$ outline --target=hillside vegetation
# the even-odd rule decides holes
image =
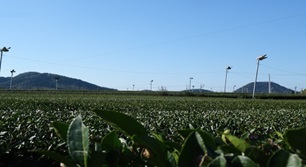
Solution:
[[[54,74],[46,73],[30,72],[26,72],[28,73],[23,73],[13,77],[12,88],[12,89],[23,90],[53,90],[57,88],[59,90],[116,90],[109,88],[103,87],[83,81],[79,79],[76,79],[58,75]],[[11,79],[10,77],[5,78],[1,77],[0,80],[0,88],[5,89],[10,89],[10,85]]]

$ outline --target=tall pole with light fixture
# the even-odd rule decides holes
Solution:
[[[59,76],[56,76],[55,79],[56,83],[55,87],[56,85],[56,90],[58,90],[58,84]]]
[[[267,57],[266,53],[265,55],[259,56],[257,59],[257,65],[255,79],[253,90],[252,98],[254,99],[255,97],[255,92],[257,79],[259,66],[259,62],[267,58]]]
[[[228,66],[226,69],[225,81],[224,92],[226,92],[226,90],[227,78],[228,70],[229,70],[233,67]]]
[[[151,80],[150,83],[150,89],[152,92],[152,86],[153,80]]]
[[[269,73],[269,81],[268,88],[269,86],[268,90],[268,93],[271,94],[271,78]]]
[[[17,72],[13,69],[14,70],[9,71],[11,72],[11,78],[10,85],[10,89],[12,89],[12,83],[13,77],[13,73]]]
[[[1,52],[0,61],[0,72],[1,70],[1,66],[2,60],[3,52],[8,52],[11,47],[5,48],[7,47],[3,47],[0,51]]]
[[[189,82],[189,91],[191,91],[191,80],[194,78],[192,77],[188,78],[190,79]]]

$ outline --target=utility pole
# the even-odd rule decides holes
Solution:
[[[9,71],[11,72],[11,78],[10,85],[10,89],[12,89],[12,83],[13,77],[13,73],[17,72],[13,69],[14,70]]]
[[[225,82],[224,88],[224,92],[226,92],[226,90],[227,78],[228,70],[232,69],[231,68],[229,65],[226,69]]]
[[[233,88],[233,94],[235,91],[236,85],[234,85]]]
[[[266,53],[265,55],[259,56],[257,59],[257,65],[255,78],[253,90],[252,98],[254,99],[255,97],[255,92],[257,79],[258,73],[259,63],[262,59],[263,60],[267,58]]]
[[[204,88],[205,84],[200,84],[200,91],[201,93]]]
[[[268,85],[269,87],[268,91],[269,89],[269,94],[271,94],[271,84],[270,73],[269,76],[269,85]]]
[[[56,86],[55,84],[56,87],[56,90],[58,90],[58,84],[59,76],[56,76],[55,78],[56,84],[55,82]]]
[[[2,60],[3,52],[9,52],[9,49],[12,47],[5,48],[7,47],[3,47],[0,51],[1,52],[0,61],[0,72],[1,70],[1,66]]]
[[[191,91],[191,81],[193,78],[194,77],[190,77],[189,84],[189,91]]]
[[[150,83],[150,89],[152,92],[152,86],[153,80],[151,80]]]

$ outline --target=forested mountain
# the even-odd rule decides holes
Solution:
[[[289,89],[276,83],[272,82],[271,83],[271,93],[294,93],[294,90]],[[256,82],[256,87],[255,92],[258,93],[269,93],[269,82]],[[248,84],[243,86],[235,91],[237,93],[251,93],[253,92],[254,82]]]
[[[117,90],[115,89],[103,87],[83,81],[79,79],[71,78],[64,76],[49,73],[27,72],[13,77],[12,84],[12,89],[23,90],[55,90],[56,88],[59,90]],[[271,93],[294,93],[294,90],[285,87],[271,81]],[[269,82],[256,82],[256,93],[269,93]],[[10,89],[11,77],[0,77],[0,89]],[[252,93],[254,84],[253,82],[243,86],[235,91],[237,93]],[[208,90],[194,89],[193,92],[212,92]]]
[[[46,73],[30,72],[26,72],[13,77],[12,82],[12,89],[25,90],[55,90],[56,88],[59,90],[116,90],[109,88],[103,87],[83,81],[79,79],[70,78],[65,76],[62,76],[54,74]],[[11,77],[0,77],[0,89],[10,89],[10,87]]]

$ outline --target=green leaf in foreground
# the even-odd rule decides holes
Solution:
[[[302,165],[302,160],[295,154],[293,154],[285,150],[281,150],[283,149],[279,150],[274,154],[272,156],[269,160],[268,165],[270,167],[301,167]]]
[[[111,132],[105,136],[103,138],[101,144],[103,149],[107,150],[105,151],[121,150],[122,146],[122,145],[117,134],[113,131]]]
[[[266,166],[266,165],[268,161],[268,156],[261,150],[255,147],[248,147],[245,152],[245,156],[249,157],[251,159],[255,162],[259,164],[261,166]]]
[[[187,139],[186,139],[180,154],[178,164],[179,167],[194,166],[199,166],[201,165],[205,155],[206,155],[206,149],[203,140],[198,132],[192,132]]]
[[[40,154],[48,156],[50,158],[51,158],[56,161],[64,164],[67,166],[72,167],[77,167],[77,165],[69,158],[61,155],[53,151],[50,151],[41,150],[37,151],[33,151],[38,153]]]
[[[202,130],[198,129],[185,129],[181,130],[178,130],[178,132],[183,138],[187,138],[192,132],[198,132],[202,138],[206,147],[210,147],[211,149],[215,150],[216,148],[215,138],[213,136],[206,132]]]
[[[132,139],[138,145],[146,149],[145,151],[146,155],[144,155],[148,160],[150,162],[155,165],[160,166],[171,166],[168,158],[171,160],[171,157],[168,157],[168,151],[167,150],[165,143],[155,138],[148,136],[144,136],[134,135]]]
[[[241,152],[245,152],[246,150],[249,146],[244,140],[238,138],[238,137],[228,134],[223,134],[222,137],[225,137],[229,142],[233,144],[235,148],[239,150]]]
[[[120,130],[125,133],[129,136],[132,136],[136,134],[141,136],[144,135],[148,135],[148,133],[147,131],[141,124],[131,117],[122,113],[110,111],[100,110],[94,110],[95,113],[99,116],[105,121],[114,127]]]
[[[67,138],[67,134],[69,126],[68,124],[60,122],[53,122],[52,125],[54,129],[56,134],[63,140],[66,142]]]
[[[285,139],[290,146],[294,149],[301,153],[305,158],[306,156],[306,127],[302,128],[288,130],[285,134]]]
[[[69,127],[67,136],[68,150],[71,157],[77,164],[87,167],[87,163],[89,147],[89,132],[88,128],[84,125],[80,116],[77,116],[72,122]]]
[[[245,156],[237,156],[237,157],[233,159],[232,164],[232,166],[239,167],[259,167],[259,165],[254,162],[249,158]]]
[[[226,167],[227,165],[227,164],[226,160],[224,156],[218,156],[217,158],[213,159],[209,165],[209,167]]]

